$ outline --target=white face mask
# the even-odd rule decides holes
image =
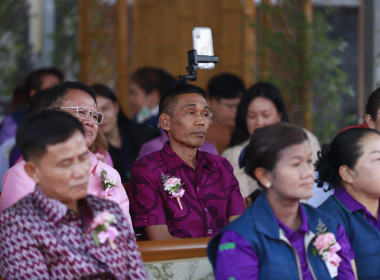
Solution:
[[[142,123],[146,120],[151,116],[151,112],[148,108],[147,106],[143,106],[139,112],[137,113],[136,118],[137,123]]]

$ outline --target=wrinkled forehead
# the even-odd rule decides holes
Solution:
[[[179,109],[180,110],[185,109],[189,107],[196,107],[202,109],[209,109],[209,105],[208,100],[207,100],[201,95],[197,93],[186,93],[178,96],[177,95],[176,101],[174,105],[175,109]]]
[[[95,101],[90,94],[84,91],[77,89],[69,89],[63,99],[61,106],[64,107],[74,106],[83,107],[92,110],[97,110],[97,106]]]

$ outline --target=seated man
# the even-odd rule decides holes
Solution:
[[[66,111],[78,119],[84,125],[86,146],[89,147],[94,143],[98,130],[98,126],[102,121],[103,115],[97,112],[96,96],[92,89],[83,83],[77,82],[66,82],[61,85],[56,86],[43,96],[41,103],[42,109],[53,109]],[[129,201],[124,188],[120,180],[120,176],[116,170],[108,165],[102,162],[93,154],[89,151],[89,155],[91,162],[91,166],[89,172],[89,182],[88,193],[97,196],[109,199],[118,203],[126,216],[128,221],[130,221],[129,206]],[[35,182],[24,172],[24,167],[25,161],[21,161],[8,170],[3,177],[3,190],[0,199],[0,211],[3,211],[28,194],[34,192]],[[104,189],[105,181],[112,178],[113,184],[109,185],[107,189]],[[106,175],[102,177],[102,170],[106,171]]]
[[[30,116],[20,125],[16,138],[16,142],[25,160],[24,167],[26,172],[37,184],[34,191],[0,214],[0,274],[7,279],[147,279],[132,228],[116,203],[87,194],[88,176],[91,164],[85,140],[85,130],[78,120],[66,113],[48,110]]]
[[[233,130],[234,132],[236,115],[238,106],[245,89],[243,81],[237,76],[233,74],[225,73],[216,76],[211,79],[208,85],[208,94],[209,92],[211,110],[213,114],[211,124],[206,137],[206,140],[210,142],[216,146],[220,155],[228,146],[230,142]]]
[[[132,166],[129,192],[131,198],[131,211],[135,227],[144,227],[147,238],[156,240],[177,237],[185,238],[190,237],[207,237],[215,235],[221,228],[243,213],[244,205],[237,181],[233,174],[231,165],[225,158],[197,150],[203,144],[210,121],[210,110],[205,93],[202,89],[192,85],[182,85],[173,89],[161,98],[159,109],[160,113],[159,120],[160,126],[168,133],[169,141],[164,146],[162,150],[152,153],[135,162]]]

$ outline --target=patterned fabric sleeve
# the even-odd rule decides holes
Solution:
[[[230,188],[230,192],[227,209],[227,217],[229,217],[237,215],[241,215],[245,210],[244,201],[240,191],[239,184],[236,178],[232,172],[233,169],[230,163],[226,160],[223,163],[225,168],[230,172],[230,185],[229,183]]]
[[[134,234],[132,234],[130,238],[128,238],[127,242],[127,246],[129,250],[127,257],[128,259],[128,279],[148,279],[142,260],[141,255],[138,248]]]
[[[128,279],[134,279],[139,280],[148,279],[139,250],[137,244],[136,239],[132,225],[129,220],[127,223],[123,223],[125,228],[126,235],[127,257],[126,255],[128,267]],[[121,211],[118,211],[122,209],[115,209],[115,211],[121,219],[123,219]]]
[[[215,274],[215,279],[231,280],[246,279],[254,280],[259,278],[259,261],[249,242],[233,231],[225,231],[222,236],[217,250]]]
[[[5,279],[49,279],[48,269],[45,263],[44,257],[40,251],[38,243],[30,233],[30,232],[14,224],[3,224],[0,228],[0,274]],[[10,243],[9,240],[13,240]]]
[[[157,188],[157,181],[152,173],[144,167],[140,165],[133,165],[131,172],[131,176],[129,192],[130,201],[132,218],[134,227],[143,227],[153,225],[163,225],[167,224],[162,199]]]

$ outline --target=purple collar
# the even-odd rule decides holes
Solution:
[[[291,229],[289,227],[276,217],[276,219],[281,229],[283,229],[285,233],[285,235],[289,240],[289,237],[296,233],[301,232],[305,233],[309,232],[309,229],[307,221],[307,217],[305,212],[301,205],[301,203],[299,207],[299,212],[301,219],[302,222],[301,225],[297,231],[294,231]]]
[[[335,186],[334,189],[334,195],[337,201],[349,212],[353,212],[361,210],[366,211],[366,207],[353,198],[343,187],[339,186]]]
[[[170,162],[171,168],[174,168],[179,167],[183,165],[187,166],[191,168],[188,164],[181,159],[171,148],[169,144],[169,142],[170,141],[166,142],[161,152],[161,154],[163,158],[166,162]],[[211,160],[207,160],[207,154],[204,153],[198,150],[197,153],[196,160],[197,164],[196,165],[196,169],[200,168],[204,168],[202,167],[205,166],[212,172],[216,172],[214,171],[218,169],[217,168],[216,164],[212,161]]]

